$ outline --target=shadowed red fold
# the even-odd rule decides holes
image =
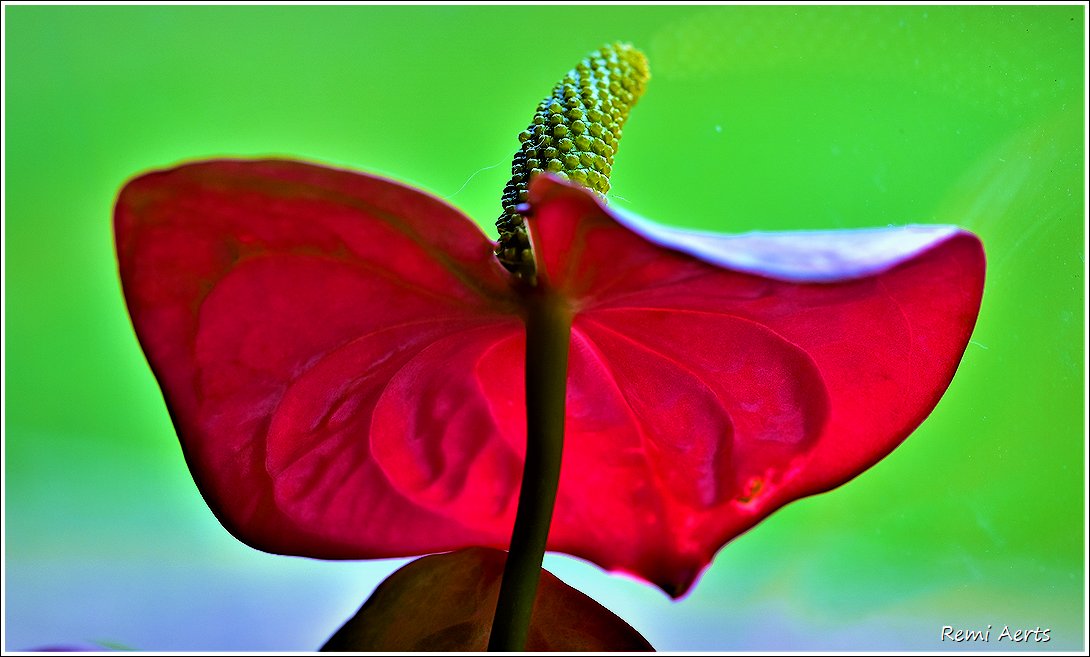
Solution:
[[[525,447],[523,300],[481,231],[458,211],[421,192],[379,178],[291,161],[211,161],[146,175],[127,184],[117,203],[115,225],[122,284],[138,337],[162,389],[193,475],[211,507],[231,533],[261,550],[326,558],[405,556],[478,545],[505,548],[509,542]],[[611,211],[584,190],[541,176],[531,185],[529,224],[542,284],[563,295],[573,307],[564,458],[549,547],[641,576],[679,597],[722,545],[789,501],[840,485],[884,457],[928,415],[952,378],[976,320],[983,286],[984,254],[976,237],[948,226],[800,234],[707,235],[665,228]]]

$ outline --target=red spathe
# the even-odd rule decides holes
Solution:
[[[376,177],[290,161],[210,161],[146,175],[127,184],[118,201],[115,225],[122,283],[138,337],[158,378],[195,479],[214,512],[236,537],[262,550],[324,558],[387,558],[477,546],[506,548],[513,523],[525,446],[523,301],[483,232],[460,212],[419,191]],[[953,375],[975,324],[984,281],[984,252],[974,235],[948,227],[722,236],[668,229],[609,211],[591,192],[541,176],[531,185],[529,223],[542,285],[563,296],[575,310],[569,367],[564,458],[549,547],[643,577],[676,597],[684,593],[721,546],[787,502],[842,484],[886,456],[931,412]]]

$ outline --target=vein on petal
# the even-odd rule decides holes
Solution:
[[[635,427],[644,447],[641,451],[644,463],[664,498],[678,503],[677,498],[668,482],[664,481],[658,471],[648,459],[648,445],[657,443],[645,431],[637,413],[628,397],[619,383],[615,374],[595,341],[584,332],[580,332],[603,369],[608,375],[611,384],[623,402],[628,415]],[[721,399],[702,377],[688,368],[683,366],[674,359],[651,348],[636,340],[622,334],[599,322],[587,321],[601,330],[616,336],[658,357],[667,363],[686,373],[702,386],[713,398],[729,424],[730,415]],[[717,444],[714,452],[719,453],[721,448]],[[713,478],[718,476],[712,473]]]
[[[680,277],[658,282],[625,292],[609,296],[608,291],[628,279],[627,273],[622,273],[588,296],[594,301],[585,306],[586,310],[597,309],[606,309],[631,307],[621,305],[615,306],[609,305],[632,296],[643,295],[652,291],[657,291],[675,286],[683,287],[691,282],[711,276],[717,273],[726,273],[749,277],[753,276],[732,271],[714,272],[703,270],[698,270]],[[743,297],[748,300],[755,297]]]
[[[342,351],[353,345],[364,342],[384,333],[403,330],[408,328],[434,324],[466,322],[465,318],[430,318],[423,320],[411,321],[381,328],[351,339],[308,363],[298,376],[288,384],[268,418],[275,418],[278,414],[289,389],[305,375],[327,359],[338,357]],[[266,472],[273,478],[285,471],[310,454],[312,450],[304,450],[290,459],[274,474],[266,461]],[[417,355],[436,341],[423,343],[411,351],[404,362],[386,378],[386,385]],[[477,325],[442,335],[443,338],[463,332],[483,328]],[[337,409],[327,409],[326,413],[319,422],[319,426],[328,423],[329,417]],[[329,441],[328,437],[317,442],[319,444]],[[376,405],[381,396],[381,392],[376,398]],[[270,427],[266,426],[266,433]]]
[[[767,325],[757,320],[725,311],[707,310],[699,310],[687,308],[626,306],[624,307],[612,307],[596,309],[596,312],[603,313],[628,311],[647,312],[665,314],[682,314],[705,315],[734,320],[754,326],[772,335],[798,350],[804,353],[809,353],[803,347]]]
[[[488,330],[495,330],[495,323],[489,323],[484,325],[451,332],[430,342],[402,363],[387,379],[371,410],[377,409],[390,392],[390,386],[403,372],[408,367],[413,364],[428,351],[457,336]],[[440,473],[456,475],[448,482],[447,488],[453,491],[449,497],[455,499],[465,490],[470,468],[450,468],[446,466],[447,459],[443,450],[425,450],[425,454],[432,456],[430,468]],[[508,452],[514,453],[504,440],[492,441],[489,435],[476,436],[473,445],[479,448],[497,442]],[[377,458],[374,461],[392,487],[397,488],[397,484],[393,481],[383,465]],[[429,506],[428,509],[462,524],[457,518],[451,518],[447,509],[437,509]],[[484,352],[488,352],[510,336],[505,334],[496,339]],[[483,409],[494,423],[495,417],[486,402]],[[374,441],[374,417],[373,414],[369,440]],[[432,488],[443,477],[435,477],[426,488]],[[483,355],[478,354],[474,362],[479,362]],[[484,400],[484,395],[478,394],[477,401]],[[513,455],[518,461],[518,454]]]

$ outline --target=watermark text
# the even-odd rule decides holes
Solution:
[[[995,628],[991,625],[977,629],[957,628],[947,625],[943,625],[940,632],[940,642],[952,642],[956,643],[971,642],[989,643],[994,642],[1029,643],[1027,642],[1046,643],[1051,640],[1050,634],[1051,628],[1015,628],[1005,625],[1000,629]]]

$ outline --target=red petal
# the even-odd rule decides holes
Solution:
[[[817,238],[749,236],[748,245],[642,225],[611,214],[589,192],[540,177],[530,190],[532,239],[539,258],[541,281],[569,298],[576,310],[572,340],[564,469],[550,546],[651,580],[676,597],[684,593],[720,547],[789,501],[841,485],[887,455],[930,413],[952,378],[974,326],[982,294],[985,264],[980,243],[971,233],[943,228],[910,229],[898,239],[876,232]],[[819,256],[804,257],[799,247],[809,239]]]
[[[320,557],[398,556],[498,540],[510,530],[504,504],[518,486],[519,459],[491,427],[490,402],[482,397],[477,375],[462,368],[521,336],[522,326],[506,275],[491,253],[493,245],[468,218],[431,197],[382,179],[289,161],[220,161],[194,164],[137,178],[123,189],[116,208],[116,236],[122,283],[135,328],[163,390],[195,480],[219,519],[242,540],[266,550]],[[460,492],[464,475],[482,478],[486,473],[501,478],[504,485],[490,484],[492,523],[471,523],[455,500],[478,505],[483,495],[476,486]],[[414,408],[405,393],[423,371],[427,381],[449,383],[445,390],[422,389],[433,397]],[[417,454],[440,489],[422,488],[408,455]],[[440,437],[458,445],[457,460],[446,462]],[[414,433],[393,436],[390,415]],[[452,342],[465,347],[453,354],[444,349]],[[464,411],[450,415],[450,404],[462,403]],[[383,431],[369,436],[373,423]]]
[[[384,581],[355,615],[331,637],[321,650],[338,652],[457,651],[483,652],[487,647],[506,555],[503,551],[473,548],[445,554],[427,556],[407,564]],[[616,651],[652,651],[652,647],[637,631],[607,609],[543,569],[531,617],[526,650],[533,652]]]
[[[116,224],[122,280],[134,324],[167,399],[192,471],[214,511],[235,535],[262,549],[320,557],[392,556],[507,542],[524,447],[523,334],[519,308],[485,237],[460,214],[430,197],[380,179],[291,162],[211,162],[144,176],[127,186],[118,202]],[[980,244],[965,232],[927,233],[913,244],[870,245],[862,258],[836,241],[820,258],[799,261],[798,242],[750,241],[746,250],[723,246],[719,238],[691,238],[619,223],[588,194],[543,179],[530,190],[536,216],[530,221],[544,283],[567,295],[579,311],[573,329],[564,469],[550,546],[653,580],[675,596],[684,592],[720,546],[789,500],[839,485],[887,454],[927,415],[950,380],[975,321],[984,277]],[[783,278],[827,281],[822,284],[784,282]]]

